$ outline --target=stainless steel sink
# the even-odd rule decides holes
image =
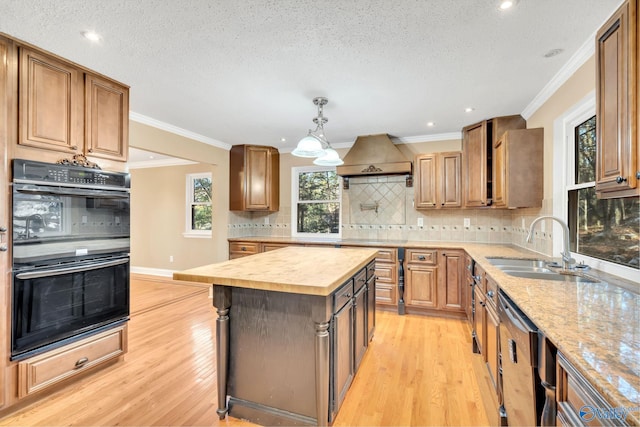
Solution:
[[[555,268],[560,266],[559,264],[551,263],[548,261],[537,259],[503,258],[495,257],[491,257],[486,259],[493,265],[505,273],[515,277],[544,280],[563,281],[567,282],[598,283],[598,280],[594,280],[589,278],[573,274],[562,274],[547,267],[550,266]]]
[[[486,259],[493,265],[497,267],[502,269],[508,267],[522,267],[541,268],[545,267],[548,261],[536,259],[529,259],[507,258],[491,257]]]
[[[576,275],[570,274],[562,274],[548,270],[548,272],[533,271],[511,270],[502,270],[503,272],[512,276],[531,279],[549,280],[558,281],[585,283],[597,283],[599,281],[588,278]]]

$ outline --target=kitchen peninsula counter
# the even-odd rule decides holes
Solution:
[[[461,242],[419,241],[377,241],[354,239],[321,240],[255,236],[228,239],[232,242],[255,242],[299,245],[310,244],[325,244],[331,246],[359,246],[377,248],[427,248],[460,249],[468,253],[536,325],[613,408],[630,408],[625,421],[632,425],[640,425],[640,340],[640,288],[637,271],[625,278],[593,270],[586,273],[601,279],[601,283],[573,283],[520,278],[508,275],[489,262],[489,257],[506,257],[538,259],[549,259],[540,254],[515,245]]]
[[[375,296],[375,279],[372,265],[378,251],[366,248],[341,249],[333,248],[290,247],[174,273],[174,279],[213,284],[213,304],[217,310],[216,338],[218,391],[218,414],[222,420],[227,414],[263,425],[327,425],[333,421],[357,367],[359,345],[363,354],[373,333],[375,311],[367,311]]]

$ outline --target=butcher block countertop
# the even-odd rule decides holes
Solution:
[[[468,243],[464,242],[382,241],[346,240],[322,241],[286,238],[260,237],[229,238],[229,241],[249,241],[275,243],[303,244],[308,243],[334,245],[382,247],[462,249],[466,251],[555,345],[577,369],[614,408],[631,408],[625,421],[632,425],[640,425],[640,337],[640,287],[637,278],[623,278],[591,270],[586,273],[603,281],[599,283],[575,283],[521,278],[510,276],[491,264],[487,258],[494,257],[505,257],[547,259],[543,255],[512,245]],[[245,258],[251,260],[256,255]]]
[[[347,280],[373,260],[377,254],[377,250],[365,248],[299,247],[290,247],[272,251],[174,273],[173,279],[261,290],[323,296],[328,296]]]

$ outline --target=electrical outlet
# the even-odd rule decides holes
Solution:
[[[88,217],[85,215],[84,214],[81,218],[81,220],[82,224],[86,224],[88,220]]]
[[[418,227],[422,227],[424,226],[424,222],[423,218],[418,218],[417,221],[417,225]]]
[[[169,257],[169,261],[170,263],[174,262],[174,258],[173,255],[170,255]]]
[[[470,227],[470,218],[464,218],[463,221],[463,226],[466,227]]]
[[[264,224],[267,225],[269,224],[269,217],[265,217],[264,220]]]

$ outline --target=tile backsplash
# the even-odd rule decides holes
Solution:
[[[551,256],[552,238],[551,233],[546,233],[536,230],[533,244],[525,243],[530,223],[538,216],[550,211],[550,203],[544,200],[542,209],[536,208],[511,210],[505,209],[450,209],[418,210],[414,208],[414,188],[406,187],[404,176],[360,177],[350,179],[350,188],[342,191],[342,239],[444,241],[491,243],[511,243]],[[229,212],[228,237],[260,236],[287,237],[292,235],[291,204],[281,199],[280,211],[272,213],[250,212]]]

